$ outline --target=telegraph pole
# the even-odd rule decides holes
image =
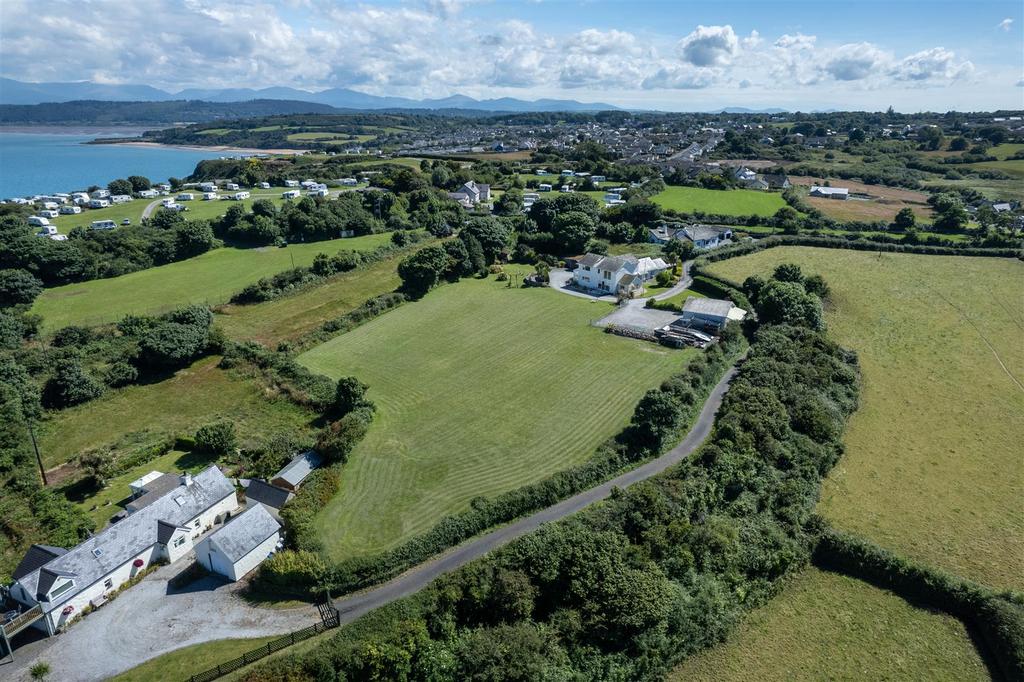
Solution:
[[[44,486],[48,486],[48,483],[46,474],[36,440],[31,422],[27,425],[34,450],[41,475]]]

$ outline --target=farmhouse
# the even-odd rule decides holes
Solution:
[[[720,332],[730,320],[742,320],[747,312],[735,306],[732,301],[706,298],[688,297],[683,306],[682,315],[677,322],[683,327],[716,332]]]
[[[267,510],[262,504],[256,504],[201,541],[196,547],[197,561],[210,570],[233,581],[237,581],[253,570],[277,549],[281,541],[280,534],[280,524]]]
[[[630,294],[641,289],[644,283],[654,278],[659,273],[669,268],[668,264],[660,258],[653,259],[648,257],[639,258],[629,254],[621,256],[603,256],[598,254],[588,253],[577,261],[578,266],[574,272],[572,280],[575,285],[583,289],[599,293]]]
[[[69,550],[37,545],[32,546],[14,573],[9,595],[23,605],[39,612],[38,619],[33,625],[51,636],[87,607],[97,607],[106,602],[109,594],[126,583],[147,567],[158,561],[174,562],[192,550],[194,541],[206,531],[223,522],[238,506],[234,487],[215,465],[194,476],[186,473],[181,476],[177,485],[124,519]]]
[[[810,196],[822,197],[831,199],[846,200],[849,196],[849,189],[847,188],[828,187],[813,185],[809,191]]]
[[[490,201],[490,187],[486,184],[479,184],[471,179],[454,192],[449,193],[449,198],[456,200],[465,208],[470,208],[482,202]]]
[[[783,173],[778,174],[767,174],[763,176],[765,181],[768,183],[770,189],[788,189],[791,185],[787,175]]]
[[[300,487],[302,483],[315,469],[321,465],[322,461],[319,455],[311,450],[297,456],[271,479],[271,484],[294,492]]]
[[[655,228],[649,228],[649,241],[658,244],[667,244],[674,240],[691,242],[697,250],[716,248],[732,238],[733,234],[731,228],[698,224],[680,227],[669,224],[662,224]]]

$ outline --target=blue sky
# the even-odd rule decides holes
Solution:
[[[560,97],[645,108],[695,110],[737,106],[803,109],[837,108],[919,110],[1024,108],[1024,3],[952,1],[812,2],[777,0],[773,2],[609,2],[598,0],[422,0],[366,2],[307,0],[136,0],[132,2],[51,0],[4,0],[0,15],[0,72],[5,77],[36,81],[88,80],[112,83],[143,83],[173,91],[188,87],[260,87],[283,85],[313,90],[346,87],[375,94],[438,98],[459,92],[476,97]]]

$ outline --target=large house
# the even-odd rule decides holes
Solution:
[[[24,606],[38,611],[38,618],[33,625],[51,636],[87,607],[97,607],[106,602],[108,596],[154,562],[174,562],[191,552],[194,543],[203,533],[224,522],[239,506],[233,485],[215,465],[193,476],[186,473],[179,477],[178,484],[162,492],[113,525],[69,550],[41,545],[33,545],[13,573],[14,582],[10,589],[10,596]],[[156,477],[143,484],[143,492],[132,502],[136,505],[146,497],[145,487],[164,477]]]
[[[449,193],[449,198],[456,200],[465,208],[471,208],[482,202],[486,202],[490,201],[490,185],[477,183],[471,180],[463,184],[457,191]]]
[[[697,250],[701,250],[714,248],[721,245],[732,238],[733,234],[731,228],[705,225],[700,224],[685,226],[663,224],[649,230],[649,242],[665,245],[674,240],[691,242]]]
[[[588,253],[577,261],[578,265],[573,274],[573,283],[578,287],[592,292],[622,295],[629,295],[642,289],[644,283],[656,277],[658,273],[667,270],[670,266],[660,258],[653,259],[648,257],[638,258],[632,255],[614,256],[603,256],[598,254]]]

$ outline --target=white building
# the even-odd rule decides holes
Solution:
[[[812,185],[809,191],[810,196],[822,197],[832,199],[844,200],[848,199],[849,193],[849,188],[828,187]]]
[[[97,189],[90,193],[90,198],[97,199],[107,199],[110,195],[110,191],[106,189]]]
[[[97,230],[104,230],[115,229],[116,223],[112,220],[97,220],[91,222],[91,228]]]
[[[285,186],[288,187],[299,187],[300,185],[299,181],[295,180],[285,180]]]
[[[27,220],[28,224],[32,226],[39,227],[44,227],[50,225],[48,218],[41,216],[29,216]]]
[[[60,215],[58,211],[53,209],[46,209],[39,212],[39,216],[44,218],[51,219],[55,219]]]
[[[619,294],[628,295],[642,288],[644,283],[656,277],[658,273],[669,269],[669,265],[661,258],[652,259],[648,257],[638,258],[632,255],[614,256],[604,256],[597,254],[589,253],[578,260],[578,267],[574,270],[572,281],[579,288],[602,294]]]
[[[203,192],[203,201],[219,200],[219,195],[215,192]]]
[[[258,185],[259,188],[269,190],[271,187],[269,183],[267,182],[259,182]]]
[[[198,186],[201,191],[205,193],[210,192],[215,192],[217,189],[217,185],[213,182],[201,182]]]
[[[688,297],[683,306],[683,312],[678,321],[679,325],[684,327],[716,332],[721,331],[729,321],[741,321],[746,316],[746,311],[733,305],[732,301],[706,298]]]
[[[182,474],[178,485],[139,510],[69,550],[34,544],[13,573],[14,582],[10,590],[11,597],[26,607],[39,609],[39,618],[33,625],[51,636],[88,606],[97,607],[106,602],[109,594],[156,561],[174,562],[191,551],[195,540],[229,516],[238,506],[234,486],[215,465],[194,476]]]
[[[456,200],[465,208],[470,208],[482,202],[486,202],[490,201],[490,189],[489,185],[480,183],[470,180],[454,192],[449,193],[449,198]]]
[[[233,581],[237,581],[253,570],[279,548],[281,543],[280,524],[261,503],[257,503],[202,540],[196,547],[197,561],[212,572],[223,576]]]
[[[297,190],[288,190],[282,193],[282,199],[293,199],[301,197],[301,191],[296,189]]]
[[[229,191],[236,191],[240,189],[238,184],[229,182],[225,184],[225,189]]]
[[[176,199],[180,202],[181,201],[190,201],[194,200],[194,193],[182,193],[177,195]]]

